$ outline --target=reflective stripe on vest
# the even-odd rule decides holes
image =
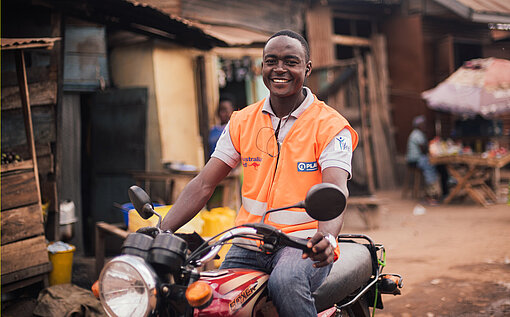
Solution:
[[[266,202],[262,202],[245,197],[242,197],[242,204],[246,211],[251,214],[257,216],[262,216],[263,214],[267,209],[267,204]]]
[[[317,229],[304,229],[306,230],[302,230],[293,232],[286,233],[290,236],[302,238],[306,239],[307,238],[313,237],[317,231]]]
[[[305,211],[282,210],[282,211],[273,212],[266,216],[266,219],[272,222],[283,225],[294,225],[301,224],[316,221],[308,215]],[[252,215],[261,217],[267,209],[267,203],[261,202],[244,197],[242,197],[242,203],[245,210]]]
[[[282,210],[283,211],[278,211],[271,213],[267,216],[267,219],[272,222],[282,225],[294,225],[303,224],[316,221],[312,218],[304,211]]]

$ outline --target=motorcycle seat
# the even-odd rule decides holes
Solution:
[[[317,311],[320,312],[331,307],[367,283],[372,275],[372,262],[371,255],[367,247],[359,243],[344,242],[339,243],[340,251],[340,258],[334,263],[329,275],[323,283],[313,294]]]

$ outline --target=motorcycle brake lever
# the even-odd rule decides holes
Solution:
[[[283,244],[287,246],[296,248],[308,253],[313,251],[307,246],[308,240],[308,239],[301,238],[297,237],[293,237],[286,235],[282,235]]]
[[[257,233],[261,234],[262,235],[271,235],[276,234],[281,231],[270,225],[262,223],[249,223],[242,226],[250,227],[256,229]]]
[[[265,236],[277,236],[280,241],[282,245],[296,248],[301,250],[305,252],[311,252],[311,249],[307,247],[308,240],[303,238],[293,237],[289,236],[272,226],[262,223],[250,223],[243,226],[251,227],[256,228],[257,232]]]

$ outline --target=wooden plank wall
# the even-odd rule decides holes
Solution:
[[[387,40],[388,52],[392,52],[388,56],[388,68],[391,75],[391,82],[390,99],[392,106],[392,118],[395,125],[395,137],[397,150],[401,155],[406,153],[407,139],[412,129],[412,120],[415,116],[426,113],[428,110],[425,103],[421,97],[421,92],[426,89],[426,78],[422,75],[427,73],[427,70],[424,49],[424,42],[422,28],[422,20],[420,16],[410,16],[406,17],[395,17],[387,21],[383,26],[383,30]]]
[[[37,188],[35,181],[34,171],[31,169],[29,170],[21,170],[4,173],[2,173],[1,190],[2,195],[1,200],[1,206],[2,210],[15,208],[21,206],[33,204],[38,202],[38,197]]]
[[[20,155],[25,161],[1,166],[1,252],[1,273],[2,294],[37,282],[44,281],[51,268],[47,248],[39,187],[43,188],[47,186],[56,188],[54,145],[57,141],[56,132],[56,107],[59,102],[59,79],[62,73],[61,42],[57,41],[52,49],[2,51],[1,112],[1,134],[2,152],[14,152]],[[8,22],[2,30],[2,37],[14,38],[24,34],[28,37],[61,37],[60,27],[61,23],[60,14],[41,6],[12,2]],[[51,197],[43,194],[43,199],[52,200],[55,214],[58,201],[55,191],[51,191]],[[37,181],[38,177],[41,181],[41,186]],[[38,160],[40,164],[34,165]]]
[[[359,183],[367,184],[370,193],[374,192],[375,188],[396,188],[394,130],[391,114],[392,110],[389,101],[389,76],[387,68],[387,54],[385,38],[379,33],[370,38],[364,38],[353,36],[336,35],[327,21],[332,21],[332,15],[330,9],[324,6],[316,6],[307,11],[307,35],[311,49],[311,58],[314,65],[321,65],[314,69],[309,85],[314,91],[328,91],[325,101],[348,119],[359,134],[360,138],[358,147],[353,158],[353,181],[360,176],[367,178]],[[355,67],[357,75],[354,88],[350,86],[353,82],[349,80],[341,84],[336,92],[332,92],[327,86],[332,86],[339,78],[341,72],[352,66]],[[354,47],[356,59],[350,60],[336,60],[334,54],[334,45],[340,45]],[[361,175],[354,174],[362,166]],[[357,155],[357,151],[362,153],[361,161]],[[352,92],[357,92],[357,96],[353,99]],[[363,47],[365,53],[361,53],[359,47]],[[328,30],[329,34],[325,34],[324,28]]]
[[[18,241],[10,244],[2,245],[2,258],[1,262],[2,268],[2,284],[6,283],[3,276],[18,271],[19,271],[43,264],[49,263],[49,259],[44,235],[40,235],[35,237]]]
[[[312,9],[310,9],[306,15],[306,22],[309,27],[307,28],[311,55],[313,63],[312,62],[313,67],[319,67],[331,65],[335,61],[334,46],[332,42],[331,35],[333,32],[331,10],[325,6],[318,5]],[[330,24],[326,22],[330,20]]]
[[[51,268],[47,251],[44,233],[43,217],[36,184],[32,161],[25,161],[21,163],[2,165],[1,186],[2,197],[1,204],[1,240],[2,250],[1,263],[2,273],[1,280],[3,292],[41,280]]]

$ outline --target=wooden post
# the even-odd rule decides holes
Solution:
[[[393,161],[394,157],[390,152],[388,145],[389,141],[386,136],[381,120],[381,104],[378,100],[376,71],[372,54],[366,54],[368,86],[369,93],[370,111],[371,133],[372,143],[374,147],[374,152],[377,178],[379,188],[384,188],[386,189],[395,188],[396,184],[394,176]]]
[[[198,98],[198,107],[199,125],[199,129],[202,141],[204,155],[203,159],[205,164],[209,158],[209,145],[208,141],[209,135],[209,118],[208,107],[207,100],[208,102],[207,93],[206,80],[205,61],[204,56],[198,56],[196,59],[196,77],[198,90],[197,94]]]
[[[121,238],[122,239],[126,239],[130,232],[119,228],[119,225],[109,224],[101,221],[96,223],[95,232],[95,250],[96,272],[96,277],[98,277],[104,265],[105,257],[105,238],[107,234],[110,234]]]
[[[367,176],[367,182],[369,191],[372,195],[375,191],[373,165],[369,135],[370,131],[367,125],[367,119],[368,113],[366,103],[366,95],[365,93],[366,83],[364,75],[364,67],[362,58],[359,56],[356,57],[357,65],[358,79],[359,93],[359,97],[361,116],[361,125],[362,129],[361,134],[363,146]]]
[[[24,119],[26,136],[27,138],[27,144],[32,157],[38,197],[39,202],[39,206],[42,211],[39,177],[36,152],[31,113],[29,94],[27,81],[26,70],[24,55],[24,50],[17,50],[15,55],[17,76]],[[42,218],[42,212],[41,215]]]
[[[386,144],[390,157],[393,157],[392,153],[396,153],[396,147],[394,134],[394,130],[392,122],[389,98],[389,75],[387,69],[387,52],[385,38],[381,33],[372,37],[372,48],[374,60],[374,73],[376,81],[375,88],[377,94],[378,106],[377,111],[379,120],[380,120],[386,141]],[[391,159],[387,161],[388,166],[386,177],[390,177],[392,181],[387,183],[393,183],[395,186],[395,178],[396,162]]]

